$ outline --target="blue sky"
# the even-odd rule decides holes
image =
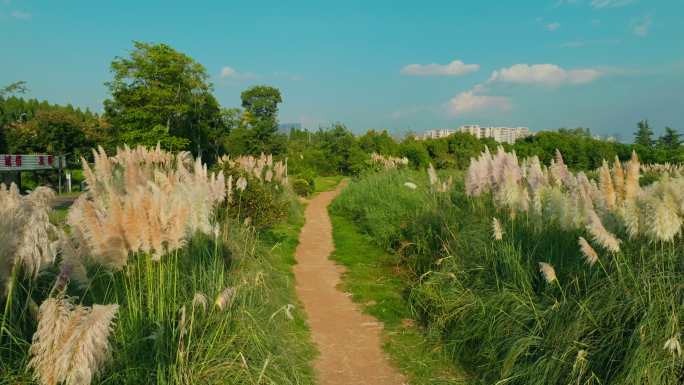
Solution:
[[[217,98],[225,108],[239,105],[239,93],[250,85],[267,84],[280,87],[284,98],[280,116],[282,122],[299,122],[312,127],[340,120],[357,132],[386,128],[398,133],[470,123],[527,126],[535,130],[582,126],[591,128],[596,133],[630,139],[637,121],[647,117],[658,130],[667,125],[684,130],[684,57],[683,0],[423,1],[194,1],[63,1],[0,0],[0,85],[19,80],[27,80],[31,97],[100,110],[108,91],[103,83],[111,78],[108,65],[114,57],[126,55],[135,40],[167,43],[203,64],[211,76]]]

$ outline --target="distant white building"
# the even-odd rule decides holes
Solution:
[[[438,129],[426,131],[420,139],[437,139],[447,137],[457,132],[470,134],[478,138],[491,138],[500,143],[514,143],[518,139],[524,138],[535,134],[526,127],[482,127],[478,125],[464,125],[457,129]]]
[[[432,129],[434,130],[429,130],[423,133],[422,137],[419,137],[419,139],[438,139],[447,137],[457,132],[456,130],[452,129]]]

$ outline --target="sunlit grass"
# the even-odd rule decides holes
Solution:
[[[408,275],[396,257],[383,251],[366,236],[358,232],[354,224],[344,217],[332,214],[331,218],[333,225],[333,235],[336,249],[331,258],[349,269],[343,276],[343,290],[350,292],[354,301],[358,303],[364,311],[384,323],[383,343],[385,349],[389,355],[393,364],[397,367],[408,377],[412,384],[434,385],[443,384],[458,384],[465,383],[461,374],[453,366],[435,338],[426,338],[422,330],[412,321],[410,307],[403,295],[407,290]]]

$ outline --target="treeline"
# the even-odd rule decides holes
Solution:
[[[111,64],[112,79],[106,83],[110,96],[104,103],[102,114],[17,97],[26,89],[22,81],[0,89],[0,152],[70,154],[71,161],[90,154],[90,148],[100,145],[110,152],[122,144],[154,146],[158,143],[167,150],[188,150],[210,163],[222,155],[254,155],[268,153],[280,158],[288,158],[291,173],[328,175],[335,174],[356,175],[370,167],[370,154],[375,153],[408,158],[413,167],[424,167],[431,163],[438,168],[463,168],[487,146],[494,149],[498,144],[491,139],[479,139],[467,134],[457,134],[441,139],[418,140],[411,134],[400,140],[383,131],[371,130],[358,137],[342,124],[315,131],[293,129],[289,132],[278,132],[278,107],[282,100],[280,90],[267,86],[255,86],[241,93],[241,107],[224,108],[217,101],[206,69],[191,58],[167,45],[135,42],[133,49],[127,57],[116,57]],[[599,167],[602,159],[627,159],[634,149],[645,163],[684,162],[684,152],[679,132],[666,126],[664,136],[657,138],[646,120],[638,123],[633,145],[594,139],[588,129],[564,129],[542,132],[511,145],[505,144],[506,150],[514,150],[521,156],[537,155],[545,163],[553,157],[557,148],[562,152],[569,166],[576,169],[593,169]]]

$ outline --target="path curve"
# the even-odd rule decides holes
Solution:
[[[381,347],[381,338],[382,324],[372,317],[361,312],[357,305],[353,303],[349,294],[344,293],[337,289],[341,276],[345,269],[327,258],[334,250],[331,222],[326,208],[344,186],[343,182],[336,190],[321,193],[310,201],[305,212],[305,224],[302,228],[296,253],[297,263],[294,267],[297,293],[307,313],[313,339],[320,353],[315,362],[315,369],[320,385],[401,385],[406,383],[405,379],[389,364]]]

